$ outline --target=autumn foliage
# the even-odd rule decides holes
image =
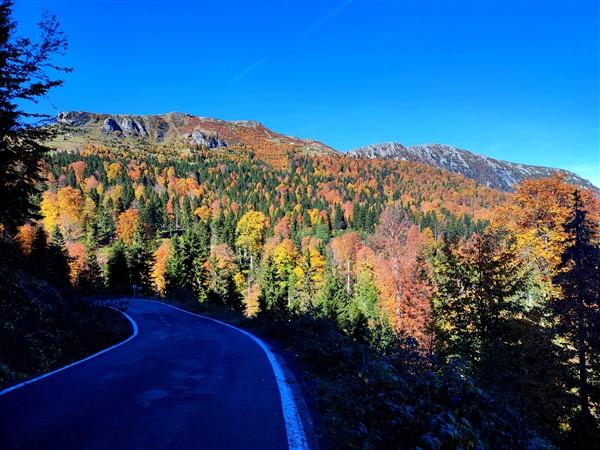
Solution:
[[[522,411],[552,399],[558,406],[551,412],[537,413],[532,420],[551,431],[573,419],[573,392],[564,391],[557,373],[574,362],[556,344],[574,336],[556,328],[554,303],[566,291],[560,274],[569,273],[564,254],[572,244],[573,194],[578,189],[558,177],[524,181],[512,195],[484,187],[462,177],[416,163],[301,154],[292,144],[285,163],[265,157],[255,158],[248,149],[217,151],[146,146],[111,148],[89,142],[81,152],[55,153],[46,161],[46,185],[39,199],[42,227],[63,247],[68,259],[71,283],[78,288],[101,284],[109,292],[142,294],[176,299],[196,305],[218,305],[253,318],[311,317],[331,323],[348,338],[388,351],[407,351],[421,358],[463,362],[463,373]],[[544,374],[543,388],[528,392],[526,385],[536,381],[528,374],[502,381],[504,391],[494,391],[498,383],[494,366],[500,364],[514,373],[527,360],[532,373]],[[39,226],[30,224],[21,227],[16,237],[25,254],[31,253]],[[597,194],[580,190],[581,204],[591,221],[600,219]],[[248,127],[248,133],[260,133],[260,128]],[[260,153],[271,147],[261,141]],[[214,130],[224,136],[227,130]]]

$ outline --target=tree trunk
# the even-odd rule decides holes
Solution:
[[[583,303],[579,297],[577,309],[578,331],[578,353],[579,385],[579,391],[580,403],[583,415],[590,415],[589,404],[588,381],[587,373],[586,354],[585,329]]]
[[[347,294],[350,295],[350,261],[348,258],[347,263],[347,273],[346,288]]]

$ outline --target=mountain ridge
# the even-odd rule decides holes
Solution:
[[[512,191],[517,184],[527,179],[543,178],[558,173],[562,174],[568,182],[584,188],[599,191],[599,189],[590,182],[570,171],[563,169],[507,161],[494,158],[449,145],[435,143],[406,146],[397,142],[386,142],[357,148],[346,153],[352,157],[372,159],[377,158],[418,162],[450,171],[454,173],[458,173],[489,187],[505,191]]]
[[[251,120],[242,120],[230,121],[206,117],[201,117],[179,112],[147,115],[94,113],[83,111],[58,112],[56,123],[65,135],[76,132],[90,138],[101,140],[111,137],[140,140],[166,145],[176,143],[212,149],[233,147],[252,150],[259,158],[278,166],[287,164],[287,153],[330,154],[337,153],[334,149],[316,140],[285,135],[269,129],[259,122]]]
[[[100,140],[113,137],[126,139],[143,140],[159,144],[180,144],[205,148],[209,150],[216,149],[244,150],[251,151],[260,159],[277,166],[286,166],[288,154],[298,152],[316,155],[334,155],[370,159],[378,158],[401,161],[414,161],[462,175],[483,185],[504,191],[513,191],[516,185],[526,179],[547,177],[557,173],[563,174],[567,181],[580,187],[600,192],[599,188],[583,178],[568,170],[506,161],[445,144],[424,144],[407,146],[393,141],[360,147],[346,152],[341,152],[318,140],[292,136],[276,132],[253,120],[228,120],[199,116],[181,112],[142,115],[98,113],[82,111],[69,111],[57,113],[56,124],[61,128],[64,138],[56,147],[62,146],[76,134],[89,138]]]

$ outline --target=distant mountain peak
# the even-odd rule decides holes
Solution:
[[[452,172],[461,174],[486,186],[505,191],[512,191],[516,185],[526,179],[548,177],[557,172],[563,174],[568,182],[584,188],[588,188],[598,191],[590,182],[566,170],[530,165],[499,160],[448,145],[435,143],[407,146],[394,141],[366,146],[352,150],[349,154],[354,157],[415,161]]]

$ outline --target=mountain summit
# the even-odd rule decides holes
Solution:
[[[581,187],[597,190],[590,182],[569,171],[565,170],[503,161],[447,145],[439,144],[428,144],[408,146],[393,142],[371,145],[353,150],[348,153],[354,157],[359,157],[371,159],[376,158],[413,161],[444,169],[452,172],[461,174],[486,186],[505,191],[512,191],[516,185],[526,179],[547,177],[557,173],[563,174],[568,182]]]

